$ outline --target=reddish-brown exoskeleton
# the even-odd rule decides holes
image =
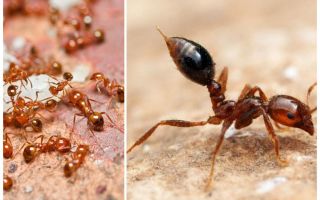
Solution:
[[[89,146],[87,145],[78,145],[77,149],[76,150],[72,155],[72,160],[67,162],[64,167],[64,173],[65,177],[71,177],[76,171],[83,163],[86,156],[88,155],[89,151]]]
[[[13,147],[10,139],[7,132],[6,134],[5,132],[3,143],[3,157],[7,159],[12,158],[13,154]]]
[[[72,82],[73,76],[71,73],[67,72],[66,71],[63,75],[63,77],[64,81],[58,82],[57,83],[51,82],[50,83],[55,85],[57,86],[50,86],[49,89],[50,93],[55,96],[56,96],[60,93],[59,92],[63,91],[63,95],[64,97],[66,92],[65,87],[68,86],[72,88],[72,86],[70,84],[71,80]],[[53,77],[52,77],[52,78],[56,79]]]
[[[212,158],[211,169],[205,189],[209,189],[213,176],[215,159],[223,142],[225,133],[230,126],[234,123],[236,129],[240,129],[249,126],[255,118],[262,116],[267,130],[273,143],[277,160],[280,165],[287,165],[287,161],[281,158],[279,153],[280,145],[272,125],[271,118],[277,123],[287,126],[302,129],[312,136],[314,133],[314,128],[311,115],[317,108],[312,109],[307,105],[295,98],[287,95],[277,95],[268,99],[260,87],[251,87],[247,84],[242,91],[237,101],[230,100],[226,100],[224,94],[226,90],[228,71],[225,66],[217,80],[214,80],[215,70],[215,64],[210,55],[205,48],[194,42],[184,38],[178,37],[167,37],[159,30],[165,41],[168,47],[170,54],[178,69],[184,76],[194,82],[207,87],[210,95],[214,116],[210,116],[206,121],[200,121],[196,122],[179,120],[164,120],[159,122],[150,129],[131,146],[126,152],[132,151],[136,146],[141,144],[149,138],[158,127],[164,125],[180,127],[186,127],[203,126],[207,124],[212,124],[217,125],[222,123],[222,129],[215,148],[212,153]],[[309,96],[315,84],[313,84],[308,91]]]
[[[44,135],[40,135],[40,136],[36,138],[36,141],[39,137],[40,138],[40,142],[34,143],[36,142],[31,143],[27,142],[30,143],[24,148],[23,155],[25,162],[28,163],[32,162],[36,157],[42,153],[52,152],[55,151],[61,153],[65,153],[69,152],[71,148],[71,144],[69,139],[55,135],[50,137],[46,143],[43,142]]]
[[[124,101],[124,87],[121,85],[115,80],[111,80],[103,75],[103,74],[99,72],[91,75],[90,80],[92,80],[96,81],[96,88],[101,94],[100,86],[99,88],[100,83],[103,84],[104,88],[109,96],[114,97],[116,97],[119,102],[123,103]]]
[[[12,187],[13,186],[13,182],[12,178],[6,175],[4,175],[3,180],[3,188],[5,191],[9,191]]]

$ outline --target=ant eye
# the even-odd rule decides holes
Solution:
[[[290,119],[294,119],[295,117],[295,115],[294,114],[289,112],[288,114],[287,112],[287,117]]]

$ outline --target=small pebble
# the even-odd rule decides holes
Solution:
[[[14,173],[17,169],[18,166],[14,163],[11,163],[8,170],[9,173]]]
[[[296,79],[298,76],[298,72],[297,68],[293,66],[291,66],[287,67],[283,72],[283,76],[287,79],[289,80],[293,80]]]
[[[103,160],[96,160],[94,161],[95,165],[100,166],[103,162]]]
[[[99,185],[96,189],[96,193],[99,194],[103,194],[107,189],[105,185]]]
[[[149,152],[150,150],[150,146],[148,145],[144,145],[143,148],[143,152]]]
[[[24,192],[27,193],[31,193],[33,191],[33,187],[31,186],[27,186],[24,188]]]

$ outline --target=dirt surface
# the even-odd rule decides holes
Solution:
[[[40,154],[33,163],[25,164],[21,152],[13,159],[4,160],[4,173],[12,177],[14,181],[12,190],[4,193],[4,199],[37,199],[41,200],[52,199],[123,199],[123,184],[124,170],[123,166],[124,116],[124,104],[118,103],[113,107],[107,106],[106,102],[110,102],[110,97],[105,94],[99,94],[95,89],[95,83],[87,81],[70,84],[98,102],[92,103],[93,109],[100,112],[107,112],[118,128],[110,127],[106,122],[103,132],[95,132],[94,136],[89,132],[86,119],[77,118],[74,133],[72,137],[73,143],[90,145],[90,154],[74,176],[68,179],[63,176],[63,167],[67,159],[71,159],[71,154],[61,155],[56,153]],[[94,45],[67,56],[60,47],[56,37],[54,37],[54,29],[48,22],[47,17],[32,17],[16,16],[6,21],[4,32],[4,40],[7,48],[12,50],[14,41],[17,37],[24,38],[27,44],[35,44],[43,55],[54,55],[63,65],[63,71],[73,71],[81,75],[77,66],[84,65],[89,68],[89,74],[96,72],[102,72],[111,79],[115,79],[120,83],[124,82],[123,68],[124,20],[124,6],[123,1],[110,0],[106,1],[98,1],[93,5],[94,21],[93,28],[102,28],[106,34],[106,41],[100,45]],[[69,138],[74,114],[79,113],[77,109],[70,107],[70,104],[60,103],[56,111],[52,114],[47,112],[41,113],[51,120],[45,122],[42,133],[27,132],[27,136],[29,141],[44,133],[46,140],[52,135],[59,135]],[[6,131],[15,133],[11,136],[15,154],[25,141],[21,136],[22,130],[9,128]],[[105,121],[109,120],[105,116]]]
[[[221,0],[215,1],[157,1],[138,0],[128,2],[128,147],[153,124],[163,119],[205,120],[212,113],[210,100],[206,88],[193,83],[183,77],[176,69],[169,55],[164,42],[155,28],[158,24],[168,36],[182,36],[202,44],[211,54],[216,64],[217,75],[224,66],[229,66],[229,78],[226,96],[230,99],[236,99],[245,84],[258,85],[264,90],[268,97],[278,94],[287,94],[305,101],[307,89],[316,79],[316,1],[252,1]],[[316,135],[312,136],[298,129],[277,130],[281,145],[281,155],[289,160],[289,167],[280,167],[276,162],[272,143],[268,138],[262,119],[257,119],[250,127],[240,130],[232,131],[236,133],[227,138],[216,161],[213,189],[208,193],[203,192],[205,181],[209,173],[210,163],[210,154],[220,133],[220,126],[209,126],[193,128],[185,128],[163,127],[158,129],[147,142],[128,155],[128,199],[266,199],[271,200],[278,199],[285,200],[316,199]],[[313,106],[316,102],[316,96],[314,91],[311,101]]]

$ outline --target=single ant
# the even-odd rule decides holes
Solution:
[[[49,82],[52,84],[57,85],[55,86],[50,86],[49,89],[50,93],[54,96],[56,96],[60,93],[59,92],[63,91],[63,96],[65,96],[65,88],[67,85],[72,88],[72,85],[71,87],[70,83],[73,78],[73,75],[71,73],[67,72],[66,71],[63,75],[63,79],[65,80],[57,83]],[[56,78],[52,77],[53,79],[57,80]]]
[[[4,175],[3,180],[3,188],[5,191],[9,191],[12,187],[13,186],[13,182],[12,178],[6,175]]]
[[[131,146],[127,151],[128,153],[148,139],[158,127],[164,125],[180,127],[186,127],[203,126],[207,124],[217,125],[222,123],[222,127],[220,135],[212,154],[211,170],[207,180],[206,189],[209,189],[213,176],[215,160],[223,142],[225,133],[230,126],[235,122],[235,128],[240,129],[249,126],[253,120],[262,115],[267,130],[273,143],[277,160],[280,165],[287,165],[287,160],[280,158],[279,150],[280,148],[279,140],[274,131],[271,121],[271,118],[276,122],[289,127],[299,128],[305,131],[310,135],[314,135],[314,128],[311,115],[317,108],[312,109],[307,105],[295,98],[287,95],[277,95],[268,99],[260,87],[251,87],[247,84],[242,91],[237,101],[229,100],[225,100],[225,94],[228,76],[228,70],[225,66],[217,80],[214,80],[215,70],[215,64],[207,50],[203,47],[196,43],[187,39],[180,37],[168,37],[162,33],[160,29],[158,29],[160,33],[163,37],[169,50],[170,54],[178,69],[185,77],[196,83],[207,87],[210,95],[214,116],[210,116],[206,121],[200,121],[196,122],[180,120],[164,120],[159,122],[150,129]],[[307,99],[315,85],[314,83],[308,90]],[[260,96],[254,96],[257,91]]]
[[[64,173],[65,177],[71,177],[76,171],[83,163],[86,156],[88,155],[89,151],[89,146],[87,145],[79,145],[76,150],[72,155],[72,160],[67,162],[64,167]]]
[[[95,112],[92,108],[90,101],[94,101],[93,100],[88,98],[86,95],[81,92],[77,90],[72,90],[68,92],[68,98],[70,103],[80,111],[81,112],[74,115],[72,132],[73,132],[76,119],[76,116],[82,116],[86,118],[87,118],[87,123],[90,131],[94,130],[95,131],[103,131],[104,127],[104,123],[103,114],[106,114],[109,120],[113,123],[111,119],[107,113],[103,112]]]
[[[5,133],[4,139],[3,142],[3,157],[7,159],[12,158],[13,154],[13,148],[10,137],[9,138],[8,133]]]
[[[96,81],[96,88],[101,94],[101,91],[99,85],[101,83],[102,83],[107,92],[108,95],[114,97],[112,96],[116,96],[118,101],[122,103],[124,102],[124,88],[122,85],[118,84],[116,80],[113,80],[111,81],[101,73],[100,72],[98,73],[94,73],[90,78],[90,80],[92,80]]]
[[[60,153],[65,153],[70,152],[71,146],[70,140],[69,139],[58,136],[55,135],[50,137],[46,143],[43,142],[44,135],[41,135],[36,138],[36,141],[39,137],[41,141],[37,143],[33,142],[33,143],[26,142],[29,143],[24,149],[23,154],[24,159],[26,163],[29,163],[35,160],[36,157],[42,153],[44,153],[56,151]]]

